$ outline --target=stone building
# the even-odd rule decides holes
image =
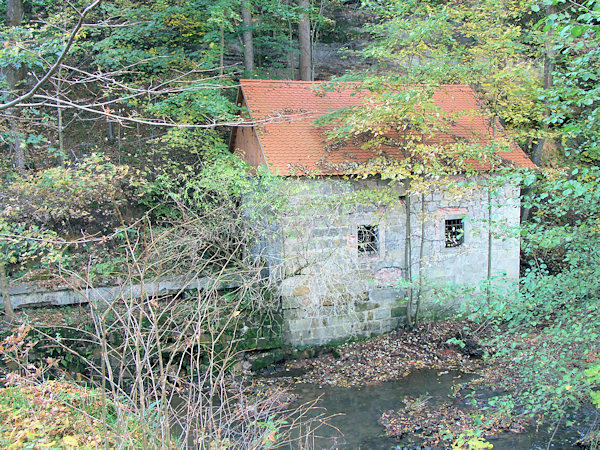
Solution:
[[[294,345],[321,344],[332,340],[383,333],[397,327],[405,316],[406,304],[402,287],[408,267],[428,281],[428,286],[476,284],[491,275],[517,280],[519,272],[519,238],[503,231],[518,224],[520,219],[519,188],[510,184],[495,189],[493,195],[480,182],[485,177],[485,170],[470,179],[471,183],[460,190],[432,189],[410,200],[410,222],[407,221],[406,199],[402,184],[392,184],[376,175],[362,179],[344,177],[345,170],[358,167],[376,156],[352,141],[330,148],[322,129],[315,125],[315,119],[340,108],[363,105],[366,98],[351,85],[324,90],[318,82],[255,80],[241,80],[238,103],[246,108],[250,125],[235,127],[229,146],[254,167],[266,166],[271,172],[284,178],[290,205],[272,230],[254,249],[268,265],[279,283],[289,342]],[[490,142],[493,132],[471,89],[464,85],[441,86],[432,97],[441,110],[451,113],[472,112],[457,116],[447,131],[435,137],[441,144],[462,141]],[[500,156],[505,162],[518,167],[533,167],[519,147],[512,146]],[[432,311],[437,297],[433,288],[426,293],[429,307]],[[391,147],[382,151],[391,158],[400,158],[398,150]]]

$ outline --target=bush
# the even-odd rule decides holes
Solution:
[[[490,346],[496,349],[495,360],[511,374],[494,379],[495,389],[511,391],[515,402],[524,415],[560,421],[568,417],[570,411],[590,402],[594,397],[594,383],[588,375],[598,363],[598,343],[600,339],[600,229],[598,225],[598,215],[600,211],[599,168],[588,168],[569,172],[547,171],[524,178],[531,185],[537,180],[536,189],[523,204],[532,211],[531,221],[523,226],[523,247],[530,264],[520,282],[520,291],[515,293],[494,292],[486,298],[481,296],[464,305],[465,316],[480,323],[498,325]],[[543,260],[550,254],[553,260]]]
[[[82,229],[89,232],[103,231],[122,224],[118,208],[124,208],[136,203],[136,199],[140,192],[138,188],[144,184],[128,167],[111,163],[101,154],[93,154],[78,163],[60,167],[56,167],[22,175],[11,173],[0,174],[0,202],[3,206],[0,217],[6,221],[19,223],[24,222],[62,233],[69,231],[80,234]]]
[[[116,408],[127,408],[124,404],[112,403],[108,411],[107,420],[103,422],[102,396],[99,391],[83,387],[74,383],[65,381],[46,381],[37,385],[17,376],[9,376],[10,386],[0,389],[0,445],[5,448],[80,448],[117,447],[123,440],[123,435],[118,435],[116,419],[112,413]],[[142,428],[131,419],[128,428],[130,438],[127,443],[127,448],[142,448],[140,436]],[[104,425],[108,424],[108,431]]]

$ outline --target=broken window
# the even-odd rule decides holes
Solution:
[[[446,219],[445,222],[445,248],[458,247],[464,243],[464,223],[463,219]]]
[[[357,239],[358,237],[358,250],[359,254],[377,254],[379,251],[379,237],[378,226],[374,225],[360,225],[358,228]]]

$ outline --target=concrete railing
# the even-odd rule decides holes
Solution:
[[[8,286],[12,305],[14,309],[32,306],[56,306],[85,304],[91,302],[99,305],[111,303],[121,298],[137,298],[141,296],[152,297],[166,295],[176,295],[188,290],[223,289],[235,288],[241,286],[241,280],[239,276],[229,275],[216,280],[208,277],[187,279],[183,277],[178,279],[152,280],[147,280],[137,283],[125,283],[117,285],[97,287],[87,286],[61,286],[53,288],[46,288],[33,284],[23,284]]]

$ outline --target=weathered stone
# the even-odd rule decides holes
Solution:
[[[262,353],[258,355],[254,355],[250,357],[250,361],[251,365],[253,371],[257,371],[270,366],[277,362],[281,361],[286,357],[282,349],[276,349],[268,352]]]
[[[241,280],[236,275],[227,275],[216,280],[208,278],[193,279],[177,278],[166,280],[147,280],[142,283],[127,283],[120,285],[99,287],[77,286],[63,286],[55,288],[46,288],[27,283],[8,286],[11,302],[14,308],[45,305],[57,306],[92,303],[101,308],[111,304],[117,298],[129,298],[150,297],[168,295],[179,295],[185,291],[211,289],[216,285],[220,289],[239,287]]]
[[[288,321],[298,319],[303,317],[304,315],[304,310],[299,308],[288,308],[290,309],[283,308],[284,321]]]
[[[342,294],[348,291],[348,285],[340,283],[335,283],[327,287],[329,291],[329,292]]]
[[[293,294],[294,296],[299,297],[305,296],[309,294],[310,294],[310,288],[307,286],[299,286],[294,289]]]
[[[400,318],[392,318],[390,321],[390,330],[398,329],[404,325],[405,319],[404,317]]]
[[[407,312],[407,308],[405,307],[396,307],[391,309],[391,316],[392,318],[405,317]]]
[[[372,310],[380,307],[380,304],[378,303],[368,301],[366,302],[361,302],[356,304],[355,307],[356,311],[361,312]]]
[[[369,297],[370,301],[385,304],[389,304],[395,301],[401,294],[395,289],[372,289],[369,293]]]
[[[289,329],[292,331],[302,331],[309,330],[311,329],[312,319],[297,319],[295,320],[289,320],[288,323]]]
[[[374,319],[378,320],[391,318],[391,309],[389,308],[378,308],[373,310]]]
[[[284,310],[289,309],[307,308],[311,303],[313,299],[309,296],[303,296],[301,297],[292,296],[288,297],[282,297],[282,307]]]
[[[373,205],[345,205],[329,206],[336,195],[364,189],[379,189],[389,184],[379,179],[355,180],[325,179],[314,180],[302,179],[288,180],[290,186],[301,187],[290,201],[298,207],[297,213],[282,221],[279,227],[281,239],[280,254],[271,260],[284,262],[281,273],[294,274],[301,270],[302,274],[281,281],[282,304],[289,324],[291,342],[295,345],[305,345],[322,339],[322,343],[333,338],[386,331],[402,324],[406,311],[404,293],[389,287],[392,268],[400,277],[407,264],[404,260],[406,208],[400,204],[389,208],[382,214],[374,213]],[[481,188],[476,188],[464,196],[451,195],[436,191],[427,195],[425,209],[430,213],[424,228],[427,238],[424,248],[425,274],[427,279],[437,282],[477,283],[487,276],[487,268],[480,263],[487,253],[487,228],[482,220],[487,218],[486,192]],[[519,242],[517,238],[497,239],[493,241],[494,272],[505,272],[508,279],[518,279]],[[503,205],[493,208],[493,217],[506,222],[503,227],[518,224],[519,214],[518,187],[507,186],[500,190]],[[379,228],[379,253],[374,255],[365,255],[358,252],[357,231],[360,225],[378,224]],[[464,218],[465,222],[465,243],[458,248],[444,248],[444,221],[448,218]],[[418,267],[420,238],[413,236],[413,267]],[[440,309],[423,297],[423,312]],[[415,214],[411,223],[417,235],[420,230],[420,220]],[[413,195],[413,206],[416,211],[420,210],[419,198]],[[312,330],[303,320],[315,320]],[[402,195],[402,189],[397,186],[397,196]]]
[[[335,300],[331,297],[327,297],[322,300],[322,305],[325,307],[334,306],[332,305],[336,304]]]

